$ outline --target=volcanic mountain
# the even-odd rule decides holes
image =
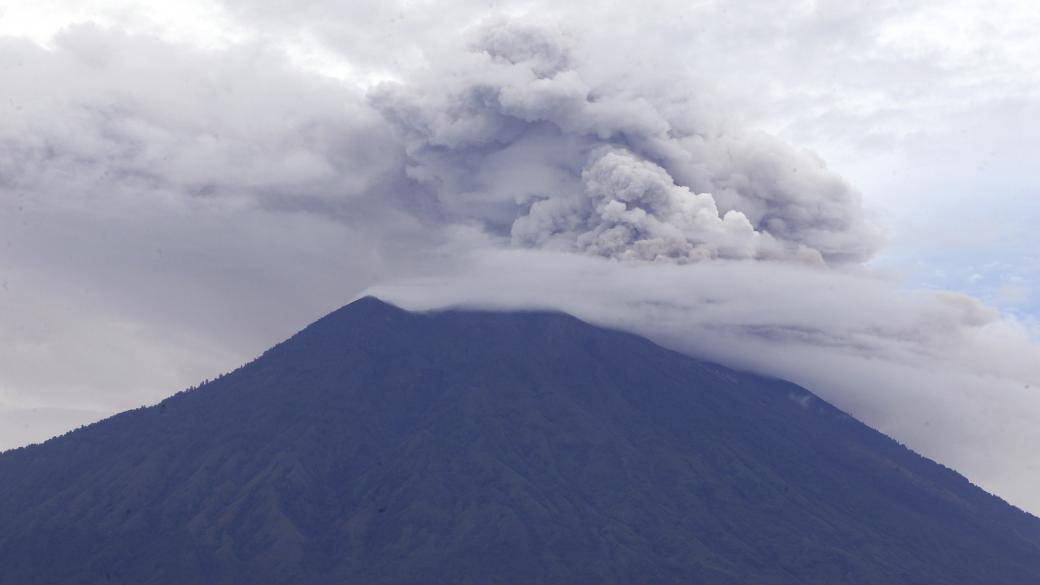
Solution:
[[[1040,521],[974,486],[956,473],[914,453],[793,384],[739,372],[666,350],[639,336],[598,328],[561,313],[456,311],[416,314],[367,297],[328,315],[238,370],[151,406],[124,413],[43,443],[0,454],[0,583],[5,584],[582,584],[936,584],[1040,584]]]

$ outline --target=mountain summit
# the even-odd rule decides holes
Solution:
[[[47,442],[0,454],[0,584],[480,584],[681,584],[1034,585],[1040,582],[1040,522],[857,421],[794,384],[738,372],[669,351],[634,335],[597,328],[564,313],[457,311],[415,314],[367,297],[328,315],[234,372],[149,407],[127,412]]]

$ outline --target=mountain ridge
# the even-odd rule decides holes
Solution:
[[[0,454],[0,517],[8,520],[0,541],[0,582],[66,582],[70,575],[85,574],[98,583],[170,583],[192,578],[232,583],[305,583],[317,580],[376,583],[692,582],[823,583],[1035,583],[1040,577],[1040,521],[855,420],[801,387],[695,360],[632,334],[599,328],[562,313],[458,310],[412,313],[368,296],[327,315],[239,369],[154,405],[120,414],[49,441]]]

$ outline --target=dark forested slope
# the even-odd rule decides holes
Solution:
[[[957,474],[911,452],[790,383],[757,377],[687,358],[634,336],[597,328],[563,314],[454,311],[414,315],[368,297],[332,313],[233,373],[147,408],[127,412],[45,443],[0,454],[0,584],[329,584],[828,584],[1034,585],[1040,582],[1040,521],[971,485]]]

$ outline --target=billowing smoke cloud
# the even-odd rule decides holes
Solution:
[[[689,96],[661,98],[611,77],[588,79],[571,38],[552,28],[496,21],[477,32],[469,52],[442,67],[436,67],[415,85],[385,85],[372,92],[371,101],[395,126],[406,140],[409,176],[434,194],[452,220],[480,220],[491,229],[509,234],[513,245],[578,251],[619,259],[694,261],[715,258],[748,259],[796,259],[834,263],[865,260],[877,246],[877,234],[864,217],[858,194],[812,155],[767,136],[720,125]]]
[[[612,258],[654,260],[663,258],[686,261],[716,258],[757,258],[768,252],[779,253],[779,247],[769,235],[758,232],[742,212],[731,210],[721,216],[712,196],[707,193],[697,194],[677,185],[663,168],[651,162],[639,159],[627,150],[610,150],[590,155],[590,164],[581,172],[582,192],[580,196],[555,199],[551,197],[534,202],[528,214],[514,221],[512,232],[513,240],[534,247],[572,247],[578,250]]]

